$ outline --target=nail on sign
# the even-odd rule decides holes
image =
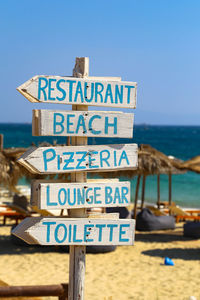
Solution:
[[[88,78],[83,79],[79,78],[70,77],[50,76],[45,76],[39,75],[32,78],[20,86],[18,87],[18,91],[23,94],[26,98],[32,102],[42,102],[67,104],[101,106],[114,107],[118,107],[135,108],[136,104],[136,94],[137,84],[136,82],[110,81],[91,80]]]

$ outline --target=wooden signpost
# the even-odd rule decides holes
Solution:
[[[29,101],[66,104],[72,104],[72,111],[33,110],[33,116],[32,129],[33,135],[40,136],[71,136],[71,146],[65,146],[30,148],[18,161],[30,171],[37,174],[71,173],[71,183],[56,181],[37,180],[32,183],[31,196],[31,204],[41,209],[68,209],[68,217],[51,217],[27,218],[14,229],[13,233],[30,244],[53,245],[70,245],[69,295],[68,300],[84,300],[85,254],[86,245],[132,245],[134,241],[135,220],[119,219],[117,214],[104,214],[91,217],[88,213],[88,208],[92,209],[104,207],[127,206],[130,202],[130,183],[107,180],[87,182],[87,172],[97,171],[128,170],[137,168],[138,160],[137,154],[138,148],[136,144],[101,145],[87,145],[87,136],[106,137],[132,137],[133,129],[133,114],[114,112],[88,112],[88,105],[111,107],[119,107],[136,108],[136,92],[137,84],[133,82],[124,82],[119,78],[107,78],[89,77],[89,58],[77,58],[72,77],[46,76],[36,76],[21,85],[18,89]]]

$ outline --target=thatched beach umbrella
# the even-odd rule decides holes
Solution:
[[[178,167],[183,170],[186,170],[198,173],[200,173],[200,156],[196,156],[180,164]]]
[[[29,173],[17,163],[17,159],[23,154],[26,149],[22,148],[9,148],[11,149],[6,149],[0,152],[0,184],[9,189],[16,192],[16,185],[18,181],[21,177],[25,176],[29,177]]]
[[[143,208],[145,197],[145,189],[146,177],[150,175],[157,175],[157,200],[158,208],[160,205],[160,174],[167,174],[169,178],[169,200],[168,198],[169,205],[171,205],[172,195],[172,184],[171,180],[172,174],[180,174],[185,172],[175,167],[174,161],[178,164],[178,160],[172,160],[167,156],[163,153],[154,148],[149,145],[142,144],[139,148],[138,153],[138,168],[135,170],[129,170],[121,171],[113,172],[115,171],[109,172],[103,172],[93,173],[92,175],[97,174],[102,177],[106,178],[111,177],[120,177],[122,176],[130,178],[137,176],[137,179],[135,195],[135,203],[134,214],[136,217],[136,210],[138,197],[139,187],[142,178],[142,199],[141,208]]]
[[[175,161],[171,159],[163,153],[154,148],[149,145],[141,145],[139,150],[138,157],[139,160],[138,175],[136,187],[135,201],[134,214],[135,219],[136,217],[137,203],[139,187],[141,176],[143,176],[142,185],[142,200],[141,207],[142,209],[144,205],[145,193],[145,185],[146,177],[149,175],[157,175],[157,204],[159,208],[160,206],[160,174],[164,174],[168,175],[169,184],[169,188],[168,189],[169,193],[168,200],[170,206],[172,202],[172,174],[179,174],[183,173],[182,171],[175,167],[174,162]],[[177,162],[179,160],[176,160],[176,164]]]
[[[32,179],[62,179],[66,181],[66,183],[69,179],[69,174],[54,174],[48,175],[34,174],[30,172],[23,166],[17,162],[18,158],[22,155],[23,155],[26,150],[27,152],[27,148],[9,148],[7,149],[2,150],[4,151],[0,151],[0,184],[12,191],[17,192],[18,192],[16,186],[19,180],[20,179],[24,177],[29,181]]]

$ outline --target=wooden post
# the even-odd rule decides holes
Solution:
[[[86,246],[70,246],[70,258],[69,281],[69,289],[68,296],[69,300],[84,300],[84,290],[85,268],[85,260]],[[73,77],[89,77],[89,57],[83,57],[81,58],[76,58],[76,62],[73,71]],[[71,182],[87,182],[87,172],[80,172],[71,174]],[[69,216],[77,218],[86,217],[85,209],[74,209],[69,211]],[[71,140],[72,145],[80,146],[81,145],[87,145],[87,137],[72,137]],[[72,110],[88,111],[88,106],[82,105],[77,106],[72,104]]]
[[[168,205],[171,206],[172,204],[172,174],[170,174],[168,175],[169,181],[169,194],[168,203],[169,201]],[[171,214],[171,210],[169,208],[169,214]]]
[[[4,138],[3,134],[0,134],[0,151],[3,151],[3,146],[4,148],[3,143],[3,136]]]
[[[144,206],[145,196],[145,187],[146,179],[146,175],[143,175],[142,186],[142,195],[141,204],[141,208],[142,210]]]
[[[160,174],[158,174],[157,177],[157,205],[159,209],[160,207]]]
[[[137,203],[139,190],[139,186],[141,177],[141,175],[139,175],[138,174],[136,187],[135,198],[134,213],[134,217],[132,218],[136,219],[137,211]]]

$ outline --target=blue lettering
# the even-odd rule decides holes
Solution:
[[[96,224],[96,228],[100,229],[99,230],[99,234],[98,241],[101,242],[102,240],[102,228],[105,228],[107,226],[104,224]]]
[[[122,242],[129,242],[129,237],[128,239],[126,238],[122,238],[122,235],[126,234],[126,231],[123,230],[123,228],[129,228],[130,226],[130,224],[120,224],[119,233],[119,241]]]
[[[81,83],[82,82],[78,81],[76,89],[75,97],[74,98],[74,102],[77,102],[78,95],[80,95],[82,104],[84,101],[83,97],[83,93]]]
[[[126,195],[128,195],[129,191],[128,187],[122,187],[121,194],[122,194],[121,198],[122,196],[122,202],[120,203],[129,203],[128,199],[127,199]]]
[[[51,79],[50,77],[49,82],[48,96],[48,100],[55,100],[55,98],[53,97],[51,97],[51,91],[54,91],[54,87],[53,89],[51,85],[53,83],[51,82],[56,82],[56,79]]]
[[[61,243],[65,241],[67,236],[67,229],[66,225],[61,223],[62,224],[58,224],[55,229],[54,236],[54,237],[56,241],[56,242]],[[63,238],[60,239],[60,234],[58,237],[58,232],[60,228],[63,228],[64,230]]]
[[[40,101],[41,97],[41,92],[43,92],[44,100],[47,100],[47,97],[45,89],[47,88],[48,84],[48,80],[45,78],[39,77],[38,80],[38,98]],[[43,80],[45,83],[45,84],[42,88],[41,84]]]
[[[117,84],[115,87],[115,102],[117,105],[118,102],[118,98],[119,100],[119,101],[122,105],[123,103],[123,85],[120,86],[121,90],[122,91],[119,91],[119,87]]]
[[[111,193],[112,195],[112,188],[110,186],[106,186],[105,189],[105,204],[111,204],[113,200],[112,197]]]
[[[78,119],[76,131],[76,134],[80,133],[79,132],[80,127],[82,127],[82,129],[83,133],[87,133],[87,130],[85,124],[84,116],[82,115],[80,115]]]
[[[58,193],[58,201],[60,205],[65,205],[67,200],[67,194],[65,189],[63,188],[61,188]],[[63,200],[61,200],[61,195],[62,193],[64,197],[63,196]]]
[[[44,170],[47,171],[48,169],[47,165],[48,163],[56,158],[56,151],[52,148],[49,149],[45,150],[44,149],[43,154]],[[53,154],[48,158],[47,157],[49,153]]]
[[[68,239],[70,244],[71,242],[71,237],[72,227],[71,229],[72,225],[70,224],[69,223],[68,234],[69,238]]]
[[[109,241],[111,242],[113,239],[113,229],[119,226],[116,224],[107,224],[107,227],[110,228]]]
[[[95,119],[101,119],[101,116],[97,115],[95,115],[91,117],[88,124],[89,129],[92,133],[92,134],[96,135],[101,134],[101,133],[100,129],[99,131],[93,129],[92,123],[94,120]]]
[[[93,159],[93,155],[96,154],[98,154],[98,151],[92,151],[91,153],[90,151],[88,156],[89,162],[89,167],[90,169],[99,168],[99,166],[97,165],[92,165],[92,162],[97,160],[96,159],[95,156]]]
[[[95,101],[97,104],[98,100],[98,94],[100,97],[100,102],[103,103],[103,98],[102,94],[101,94],[104,88],[104,85],[102,83],[96,82],[95,85]],[[97,88],[100,87],[100,89]]]
[[[46,221],[48,222],[42,222],[43,225],[47,225],[47,229],[46,242],[50,242],[50,227],[51,225],[55,225],[57,223],[55,222],[50,222]]]
[[[92,226],[93,227],[95,226],[92,224],[85,224],[84,227],[84,242],[93,242],[94,240],[93,239],[89,239],[88,236],[89,236],[91,232],[90,233],[89,228],[91,231]]]
[[[109,123],[108,120],[109,117],[107,115],[105,118],[105,134],[108,134],[108,127],[114,127],[114,133],[112,134],[117,134],[117,117],[114,117],[113,123]]]
[[[85,101],[89,103],[90,102],[93,100],[94,94],[94,83],[91,83],[90,86],[90,99],[88,96],[88,90],[89,86],[87,82],[85,82],[84,87],[84,95]]]
[[[75,116],[75,114],[67,114],[67,133],[70,134],[74,134],[74,131],[72,130],[70,130],[70,126],[74,124],[73,122],[70,122],[70,118],[74,118]]]
[[[104,150],[100,152],[100,164],[102,168],[103,166],[103,162],[105,162],[109,168],[110,166],[110,165],[108,161],[108,160],[110,157],[110,152],[108,150]],[[106,154],[108,155],[104,157],[103,156],[104,152]]]
[[[127,88],[127,104],[131,103],[130,102],[130,97],[131,89],[134,88],[135,88],[135,86],[131,86],[125,85],[125,88]]]
[[[107,102],[108,97],[110,97],[110,102],[113,103],[113,97],[112,93],[111,84],[108,84],[107,87],[105,97],[104,103],[108,103]]]
[[[92,196],[88,196],[89,192],[92,191],[92,188],[87,188],[86,193],[86,200],[88,204],[93,204],[93,196],[91,195]]]
[[[76,168],[78,170],[82,169],[86,169],[86,165],[82,166],[81,167],[81,163],[86,161],[86,158],[85,160],[87,153],[86,151],[77,151],[76,153],[77,155],[81,154],[83,156],[81,158],[77,158],[77,163],[78,161]]]
[[[96,192],[101,190],[101,188],[99,187],[94,187],[94,203],[97,204],[101,204],[101,200],[97,200],[98,197],[102,195],[101,194]]]
[[[57,169],[60,170],[60,161],[61,163],[60,155],[57,155]]]
[[[74,227],[73,230],[73,242],[76,243],[81,243],[82,241],[82,239],[77,239],[77,225],[72,226]]]
[[[77,204],[79,204],[80,206],[80,204],[84,205],[85,201],[85,191],[83,187],[81,191],[81,189],[77,189]]]
[[[114,205],[116,202],[117,200],[119,204],[120,202],[120,194],[119,189],[120,188],[116,187],[114,197],[114,203],[113,201]]]
[[[67,80],[68,83],[69,81],[69,102],[72,102],[73,99],[72,98],[73,84],[77,82],[74,80]]]
[[[61,92],[62,93],[62,97],[58,97],[57,95],[56,99],[59,101],[63,101],[66,97],[66,92],[62,87],[61,89],[60,85],[63,81],[64,84],[65,80],[63,79],[61,79],[57,81],[56,86],[57,90]]]
[[[57,206],[57,203],[55,202],[50,202],[50,187],[49,184],[46,188],[46,193],[47,199],[46,200],[47,206]]]
[[[63,114],[59,113],[55,113],[54,111],[53,118],[53,134],[62,134],[64,130],[63,121],[64,123],[64,118]]]
[[[74,162],[73,155],[74,157],[74,152],[63,152],[63,155],[69,155],[69,158],[68,159],[64,159],[65,166],[64,164],[63,169],[64,170],[71,170],[75,168],[73,167],[68,167],[69,164]]]
[[[70,196],[70,192],[68,189],[68,203],[70,206],[74,206],[76,202],[76,189],[74,189],[74,192],[71,198]]]
[[[125,159],[128,166],[129,165],[130,165],[127,155],[125,150],[124,149],[120,157],[119,162],[119,166],[120,166],[123,159]]]

